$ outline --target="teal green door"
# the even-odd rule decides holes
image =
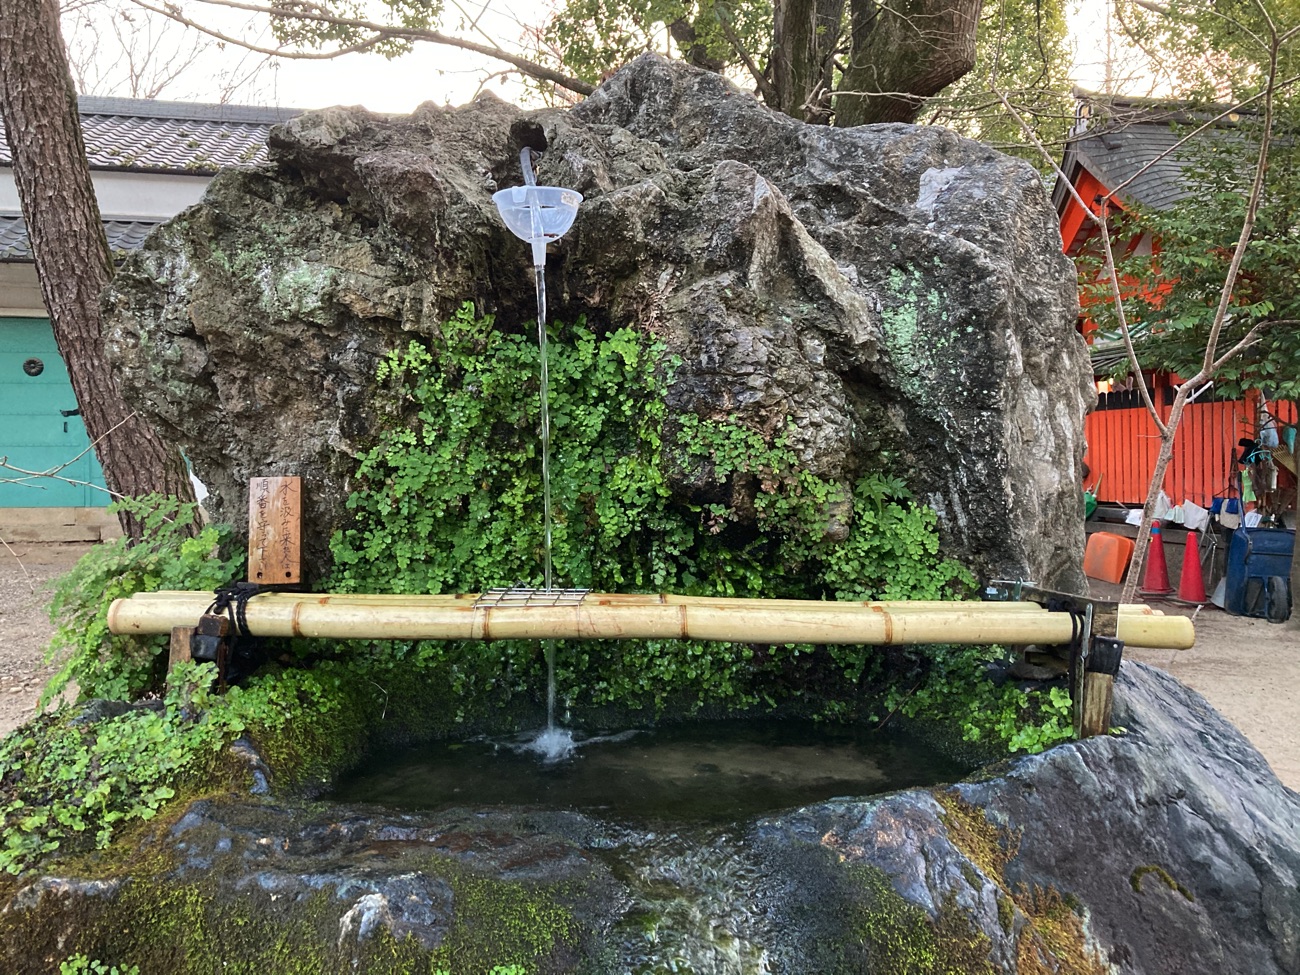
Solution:
[[[73,481],[103,486],[102,473],[79,415],[65,415],[78,409],[71,384],[47,319],[21,318],[0,318],[0,457],[7,457],[9,464],[30,471],[45,471],[77,459],[59,474]],[[108,495],[92,487],[41,477],[20,483],[10,481],[22,475],[0,467],[0,507],[98,507],[108,503]]]

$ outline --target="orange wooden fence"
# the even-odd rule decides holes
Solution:
[[[1244,401],[1194,402],[1186,408],[1176,438],[1174,454],[1165,476],[1163,488],[1175,505],[1187,498],[1207,508],[1212,498],[1228,493],[1230,479],[1237,469],[1238,439],[1255,436],[1255,420],[1252,406]],[[1097,410],[1086,417],[1085,431],[1088,444],[1089,488],[1102,476],[1098,496],[1104,503],[1143,504],[1159,450],[1159,435],[1145,408]],[[1281,424],[1297,423],[1296,403],[1271,403]],[[1169,417],[1170,409],[1158,396],[1157,406],[1163,421]]]

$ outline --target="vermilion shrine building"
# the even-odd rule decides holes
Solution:
[[[1143,99],[1119,99],[1076,92],[1079,108],[1061,168],[1084,202],[1095,208],[1114,188],[1119,190],[1109,203],[1111,215],[1137,204],[1156,210],[1170,209],[1191,196],[1177,152],[1170,151],[1184,135],[1189,118],[1175,106]],[[1100,479],[1099,500],[1135,506],[1144,503],[1159,447],[1158,434],[1131,380],[1119,385],[1108,379],[1124,354],[1122,347],[1101,337],[1084,306],[1078,326],[1091,345],[1099,399],[1097,407],[1086,419],[1090,487]],[[1212,388],[1186,408],[1178,433],[1174,458],[1165,476],[1164,489],[1174,505],[1188,499],[1208,508],[1213,498],[1233,495],[1240,439],[1257,435],[1261,395],[1257,392],[1232,400],[1217,398]],[[1059,177],[1052,196],[1059,216],[1064,253],[1074,258],[1083,253],[1098,231]],[[1164,372],[1144,371],[1142,377],[1162,418],[1167,418],[1181,377]],[[1150,254],[1159,241],[1118,231],[1111,240],[1116,253]],[[1289,456],[1278,454],[1279,490],[1290,491],[1289,507],[1295,508],[1294,472]],[[1297,421],[1296,403],[1269,401],[1266,406],[1282,425]]]

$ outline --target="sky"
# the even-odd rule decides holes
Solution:
[[[408,54],[390,61],[371,55],[353,54],[334,62],[295,62],[283,64],[278,70],[276,88],[282,105],[309,108],[338,104],[362,104],[377,112],[409,112],[422,102],[433,101],[443,104],[464,104],[485,87],[508,101],[520,102],[533,97],[516,76],[506,80],[489,77],[504,67],[472,53],[423,43]],[[492,0],[489,5],[480,0],[462,0],[462,6],[478,18],[478,23],[487,37],[500,38],[504,47],[521,37],[527,24],[538,25],[550,4],[513,0]]]
[[[177,100],[318,108],[334,105],[361,105],[379,112],[408,112],[427,100],[447,105],[468,102],[484,85],[508,101],[524,101],[531,95],[517,79],[503,83],[490,76],[504,66],[474,54],[434,44],[419,44],[409,53],[391,60],[372,54],[355,54],[328,60],[278,60],[262,70],[232,98],[222,96],[231,73],[245,73],[261,59],[227,46],[223,51],[211,43],[192,66],[157,96]],[[129,12],[134,26],[142,25],[140,12],[119,0],[109,0],[109,4],[88,9],[84,18],[64,15],[63,30],[81,93],[129,97],[126,61],[120,56],[121,44],[114,42],[112,5]],[[499,38],[504,47],[521,37],[527,25],[539,23],[555,0],[446,0],[448,27],[462,20],[472,29],[456,31],[486,44],[486,37]],[[245,21],[243,17],[204,7],[201,0],[192,0],[186,8],[194,18],[234,34]],[[158,20],[156,49],[172,49],[192,43],[192,35],[177,26]],[[476,23],[482,32],[476,35],[471,26]]]
[[[227,48],[223,52],[209,44],[191,67],[162,91],[159,97],[183,100],[317,108],[333,105],[361,105],[379,112],[409,112],[424,101],[462,105],[484,87],[508,101],[535,105],[535,97],[515,78],[504,81],[490,76],[502,67],[473,54],[437,45],[421,44],[408,54],[390,61],[372,54],[356,54],[326,61],[282,61],[260,71],[232,97],[224,92],[229,76],[245,74],[260,60]],[[125,62],[112,54],[121,47],[113,42],[113,25],[104,11],[96,11],[81,23],[64,18],[64,30],[82,93],[130,95],[123,85]],[[482,28],[482,35],[501,39],[504,46],[521,37],[528,26],[539,24],[557,0],[446,0],[451,17]],[[1100,41],[1106,36],[1107,0],[1074,0],[1067,7],[1075,55],[1074,83],[1095,90],[1104,86],[1106,53]],[[173,25],[155,43],[159,50],[194,41]],[[204,13],[205,19],[233,32],[239,28],[242,18]],[[203,4],[191,1],[189,8],[198,19]],[[141,23],[136,9],[132,25]]]

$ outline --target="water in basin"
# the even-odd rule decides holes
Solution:
[[[537,736],[436,743],[375,756],[362,769],[337,784],[336,800],[374,802],[401,809],[441,810],[461,806],[522,806],[576,810],[624,823],[725,824],[838,796],[861,796],[959,779],[969,770],[919,743],[896,734],[794,721],[707,721],[584,737],[575,732],[577,746],[564,760],[550,761],[538,751]]]

